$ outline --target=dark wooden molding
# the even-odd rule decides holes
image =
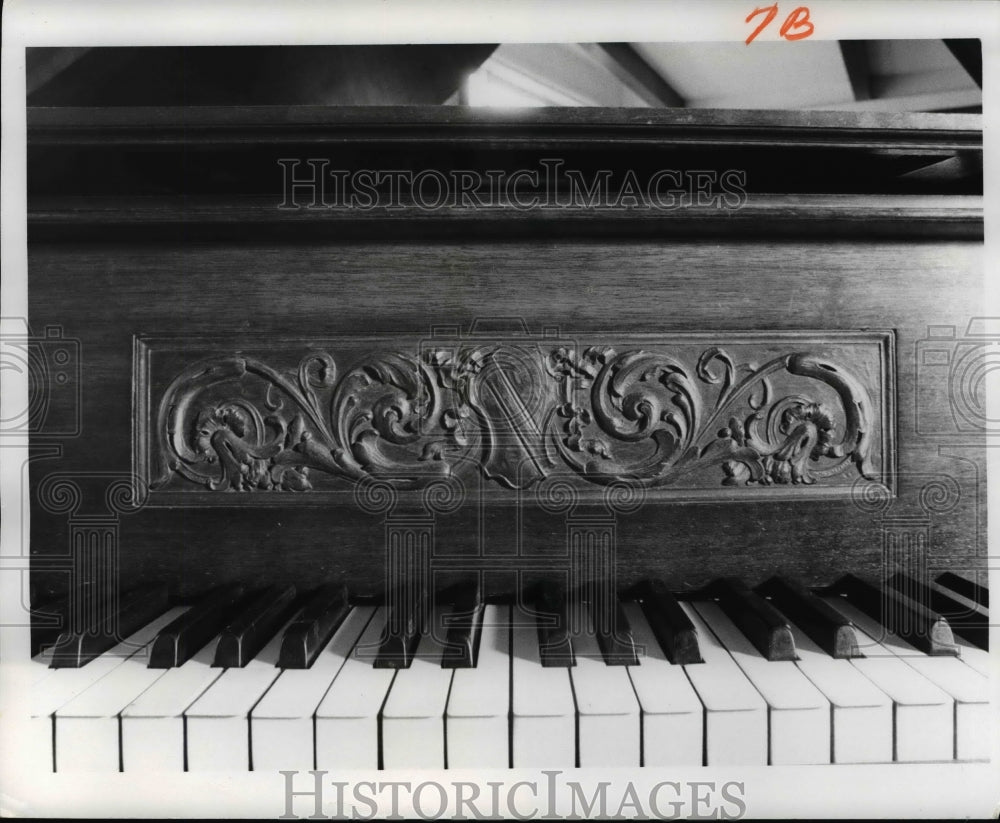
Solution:
[[[494,236],[615,236],[728,235],[982,238],[982,117],[969,115],[649,109],[542,109],[518,112],[450,107],[260,107],[28,109],[29,236],[31,240],[224,238],[238,240],[264,226],[278,236],[353,239],[368,232],[385,238],[446,237],[471,230]],[[444,194],[428,207],[422,183],[428,174]],[[932,166],[933,176],[910,174]]]
[[[802,195],[750,193],[735,209],[720,201],[712,205],[680,204],[675,208],[569,205],[520,209],[504,205],[427,210],[411,203],[398,207],[352,208],[346,207],[279,209],[280,197],[215,197],[187,198],[89,197],[35,198],[29,209],[29,230],[32,240],[96,239],[103,237],[131,238],[240,239],[250,227],[264,228],[274,237],[315,237],[333,240],[356,240],[373,236],[385,240],[421,237],[468,237],[471,229],[479,236],[593,236],[595,230],[605,236],[712,236],[942,238],[982,240],[984,235],[983,197],[978,195]]]
[[[143,145],[170,143],[197,144],[279,143],[402,140],[410,142],[446,140],[453,143],[494,144],[499,138],[508,145],[633,144],[653,142],[704,144],[707,139],[730,145],[749,143],[789,146],[849,145],[857,148],[958,150],[982,148],[983,116],[972,114],[798,111],[791,110],[546,108],[518,111],[442,106],[438,107],[215,106],[209,107],[27,108],[28,142],[38,145],[92,142]]]

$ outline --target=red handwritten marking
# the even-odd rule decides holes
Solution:
[[[809,37],[814,31],[814,25],[809,19],[809,9],[804,6],[796,8],[786,19],[779,31],[780,36],[790,41],[800,40]],[[804,31],[792,32],[791,29],[804,29]]]
[[[751,34],[745,42],[748,46],[757,36],[774,18],[777,14],[778,8],[777,2],[773,5],[766,7],[757,8],[746,17],[745,22],[749,23],[754,17],[763,12],[769,12],[764,20]]]
[[[794,9],[785,20],[779,30],[779,36],[789,41],[801,40],[810,36],[814,33],[815,28],[810,19],[810,13],[807,6],[799,6]],[[749,23],[757,15],[767,12],[765,18],[744,42],[748,45],[768,26],[778,13],[778,3],[769,6],[757,8],[746,17],[745,22]]]

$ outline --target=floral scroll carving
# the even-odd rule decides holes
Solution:
[[[463,451],[471,445],[460,422],[470,414],[464,407],[445,407],[439,385],[431,366],[402,353],[390,353],[360,362],[339,378],[335,358],[321,351],[303,357],[293,378],[255,359],[234,356],[196,365],[179,375],[169,386],[160,405],[157,424],[165,469],[153,487],[163,487],[175,473],[211,491],[309,491],[314,473],[356,482],[369,476],[410,474],[423,463],[428,467],[417,472],[432,475],[449,472],[446,461],[434,468],[451,446]],[[246,381],[258,384],[259,401],[233,396]]]
[[[387,337],[379,343],[309,350],[294,367],[281,370],[266,357],[233,353],[202,359],[161,380],[164,388],[148,411],[149,489],[294,496],[317,491],[348,492],[360,482],[379,478],[402,490],[427,488],[444,477],[480,476],[485,483],[518,490],[550,476],[569,476],[582,488],[628,483],[652,490],[683,490],[850,487],[859,478],[883,483],[887,443],[882,423],[881,384],[858,375],[836,356],[804,349],[776,355],[773,343],[760,363],[720,346],[671,346],[669,341],[583,347],[502,342],[409,348]]]
[[[668,485],[705,464],[719,464],[721,485],[812,484],[842,472],[852,463],[863,477],[876,478],[870,455],[874,408],[863,385],[837,365],[803,352],[775,358],[759,367],[749,364],[737,365],[723,349],[715,347],[704,350],[692,371],[668,355],[639,350],[616,353],[612,348],[589,348],[580,355],[560,348],[549,355],[549,372],[557,379],[591,387],[585,403],[564,402],[554,410],[562,425],[552,441],[563,462],[594,482],[609,483],[624,475],[649,487]],[[802,394],[775,397],[770,377],[780,372],[812,379],[833,389],[840,401],[841,425],[835,423],[835,410]],[[615,444],[645,442],[652,447],[632,461],[615,455]],[[710,408],[703,386],[719,386]]]

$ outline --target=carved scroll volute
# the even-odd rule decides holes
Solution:
[[[870,460],[872,423],[871,402],[863,385],[836,365],[811,354],[797,353],[776,358],[759,367],[752,364],[737,365],[723,349],[712,346],[701,354],[694,370],[701,384],[719,387],[712,403],[679,362],[666,353],[637,350],[618,354],[612,349],[587,349],[580,357],[561,348],[550,353],[550,372],[559,379],[590,385],[589,405],[567,402],[558,410],[559,423],[551,427],[551,442],[564,462],[595,483],[608,483],[626,475],[650,487],[668,486],[708,464],[721,465],[723,485],[811,484],[842,472],[849,461],[865,476],[875,480]],[[805,395],[786,395],[774,401],[771,377],[782,372],[814,380],[833,389],[840,401],[843,436],[835,442],[836,411]],[[646,442],[645,453],[628,447]],[[719,426],[728,413],[728,424]]]
[[[351,369],[335,390],[332,402],[332,416],[336,433],[343,448],[348,449],[365,472],[379,476],[401,471],[418,461],[428,459],[437,442],[433,436],[435,419],[440,413],[441,399],[439,390],[429,369],[407,354],[392,352],[382,355],[376,354]],[[411,455],[410,447],[423,444],[418,455]]]
[[[742,391],[750,391],[754,383],[759,383],[767,393],[771,391],[768,376],[782,371],[817,381],[833,389],[841,403],[837,410],[806,396],[787,395],[769,404],[768,393],[762,396],[760,404],[747,400],[754,412],[741,421],[734,417],[720,434],[723,447],[732,450],[724,465],[727,485],[749,482],[764,484],[811,484],[842,473],[852,464],[862,476],[870,480],[877,479],[871,460],[871,437],[874,426],[872,404],[863,385],[835,364],[811,354],[794,354],[774,360],[757,370],[750,368],[748,376],[741,385]],[[739,391],[734,391],[727,400],[735,397]],[[718,403],[720,413],[726,404]],[[844,431],[838,440],[837,429]]]
[[[578,356],[575,352],[558,349],[550,354],[550,371],[568,387],[574,382],[587,394],[577,397],[568,389],[565,402],[558,410],[563,436],[556,440],[557,448],[565,462],[595,482],[608,483],[625,476],[651,481],[658,475],[666,475],[673,464],[690,446],[700,414],[700,397],[682,365],[671,356],[638,350],[618,354],[610,347],[591,347]],[[648,455],[632,460],[616,456],[614,441],[633,445],[648,440],[653,449]],[[591,437],[585,436],[591,429],[596,433]]]
[[[159,408],[157,427],[160,437],[161,473],[151,488],[164,486],[174,472],[213,491],[304,491],[311,488],[310,469],[355,480],[363,476],[363,470],[337,442],[327,424],[316,390],[329,387],[337,380],[334,360],[325,353],[310,353],[301,362],[294,380],[257,360],[238,356],[198,364],[180,374],[168,387]]]
[[[862,384],[851,374],[842,370],[836,365],[808,355],[793,355],[789,360],[788,370],[792,373],[820,380],[832,386],[840,397],[846,420],[845,433],[839,443],[824,445],[823,455],[834,457],[847,457],[856,465],[860,474],[872,480],[876,473],[871,461],[871,447],[874,424],[874,412],[868,393]]]

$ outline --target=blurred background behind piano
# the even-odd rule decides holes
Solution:
[[[28,106],[327,105],[457,105],[509,107],[570,106],[684,108],[797,109],[864,111],[982,113],[982,60],[979,40],[918,40],[828,41],[811,40],[798,42],[612,43],[383,45],[288,47],[37,48],[27,51]]]

